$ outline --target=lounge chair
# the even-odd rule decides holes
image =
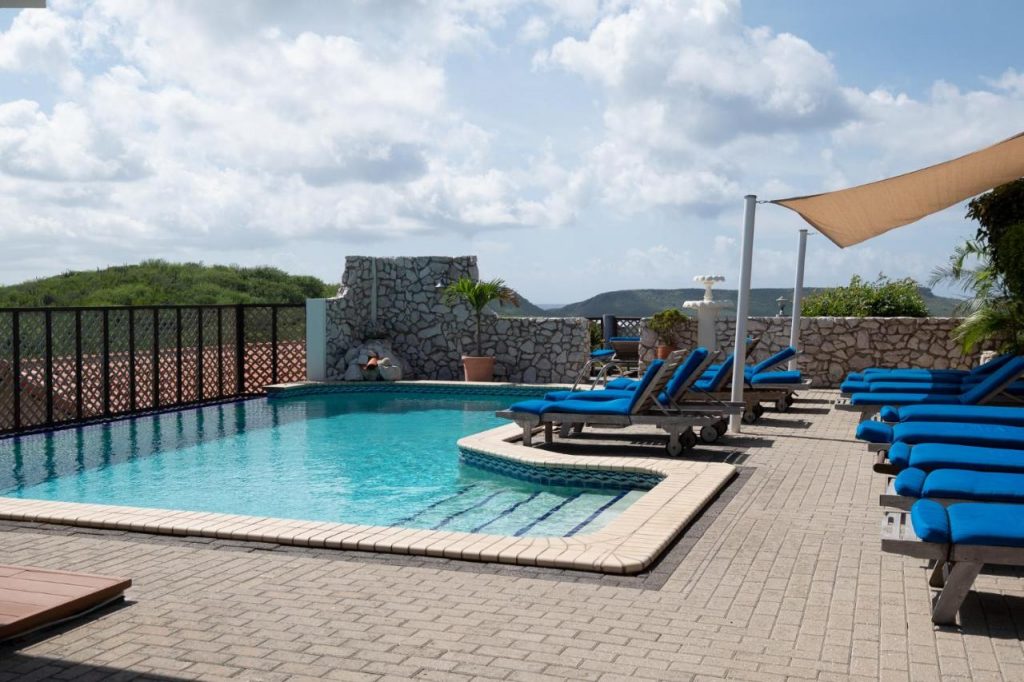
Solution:
[[[1024,472],[1024,450],[976,446],[935,443],[925,443],[914,445],[903,443],[895,443],[886,451],[878,453],[873,468],[876,473],[897,474],[906,468],[915,468],[925,471],[931,471],[941,469],[958,469],[982,471]]]
[[[1003,354],[970,370],[909,368],[868,368],[859,372],[852,372],[847,375],[846,380],[855,381],[903,381],[916,382],[925,381],[948,382],[956,382],[968,377],[982,377],[997,369],[1014,357],[1014,354]]]
[[[1008,406],[970,405],[911,405],[902,407],[884,406],[879,413],[879,418],[883,421],[889,423],[938,422],[954,422],[980,424],[1003,424],[1013,426],[1024,426],[1024,408]]]
[[[859,424],[856,433],[856,438],[869,442],[869,450],[876,451],[887,450],[892,444],[901,442],[910,445],[925,443],[936,443],[966,445],[1013,449],[1024,449],[1024,427],[999,424],[979,424],[952,422],[911,422],[892,425],[878,421],[866,421]]]
[[[986,403],[1004,395],[1004,390],[1024,373],[1024,357],[1016,356],[991,373],[982,381],[958,394],[904,393],[877,393],[873,392],[857,393],[847,398],[841,398],[834,403],[837,410],[859,412],[862,420],[870,418],[885,406],[898,406],[927,404],[964,405]],[[1014,402],[1012,396],[1004,399]]]
[[[927,471],[911,467],[902,471],[888,482],[886,492],[880,496],[880,505],[907,510],[919,499],[932,499],[945,505],[966,501],[989,502],[1024,503],[1024,473],[978,471],[958,469],[943,469]]]
[[[935,561],[929,584],[941,590],[932,607],[932,621],[937,624],[955,624],[956,613],[984,565],[1024,566],[1024,505],[997,503],[960,503],[945,507],[936,501],[927,499],[916,502],[909,512],[889,512],[884,517],[880,547],[886,552]]]
[[[515,403],[506,410],[496,412],[497,416],[515,421],[522,427],[522,444],[531,446],[533,428],[544,426],[545,443],[552,443],[554,425],[572,428],[586,424],[615,427],[634,425],[653,425],[669,434],[668,453],[675,456],[697,443],[697,437],[692,428],[711,426],[731,416],[742,412],[742,405],[725,403],[668,407],[658,402],[658,396],[664,391],[682,360],[682,352],[672,354],[667,361],[655,360],[648,368],[639,387],[631,397],[608,400],[532,400]]]

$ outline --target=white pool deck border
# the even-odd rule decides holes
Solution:
[[[0,519],[177,536],[189,536],[321,548],[442,557],[451,559],[560,568],[626,575],[642,571],[653,562],[737,473],[732,465],[672,459],[614,456],[574,456],[521,445],[521,429],[513,423],[462,438],[457,444],[461,448],[533,466],[585,470],[610,470],[661,475],[663,479],[605,526],[593,533],[569,537],[525,537],[294,520],[214,513],[0,497]],[[428,382],[449,385],[463,382]]]

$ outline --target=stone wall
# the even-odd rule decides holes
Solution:
[[[835,387],[849,371],[857,371],[869,366],[913,366],[931,368],[970,368],[978,363],[978,355],[966,356],[953,338],[953,330],[960,323],[958,318],[844,318],[812,317],[801,319],[801,344],[803,352],[799,360],[799,368],[819,386]],[[750,336],[762,335],[762,340],[752,356],[756,362],[789,345],[791,320],[787,317],[759,317],[749,319],[748,328]],[[718,320],[716,325],[719,341],[726,353],[732,350],[735,332],[735,320]],[[697,340],[697,320],[691,320],[677,333],[683,341],[681,347],[692,347]],[[642,337],[641,346],[642,360],[653,358],[656,335],[645,328]]]
[[[401,360],[406,378],[451,380],[461,378],[461,354],[473,352],[474,317],[470,308],[464,304],[449,306],[442,301],[439,285],[464,277],[479,277],[475,256],[380,258],[348,256],[338,296],[327,301],[327,379],[341,380],[350,364],[357,361],[357,350],[367,345],[390,347]],[[496,357],[495,377],[500,380],[543,383],[572,381],[589,354],[588,328],[584,318],[504,318],[486,312],[482,328],[481,342],[484,354]]]

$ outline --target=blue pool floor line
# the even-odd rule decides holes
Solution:
[[[444,498],[433,503],[409,516],[396,521],[391,525],[399,526],[409,522],[431,510],[451,500],[452,500],[477,487],[476,484],[466,486],[461,489],[452,495]]]
[[[608,509],[628,494],[629,490],[624,490],[593,512],[585,519],[568,532],[564,537],[571,537],[588,525]]]
[[[527,497],[517,502],[501,512],[496,516],[492,518],[483,524],[474,528],[469,532],[479,532],[484,528],[516,511],[520,507],[536,499],[541,494],[539,491],[533,493]]]
[[[583,492],[577,492],[564,500],[527,525],[521,528],[513,534],[516,537],[520,537],[526,533],[535,526],[549,518],[554,514],[581,496]]]
[[[482,507],[499,495],[505,491],[497,491],[486,497],[478,502],[458,511],[454,512],[443,519],[437,524],[431,530],[438,530],[456,518],[471,511]]]

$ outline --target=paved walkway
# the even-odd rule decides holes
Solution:
[[[134,578],[128,604],[61,632],[0,648],[0,679],[239,679],[257,680],[314,679],[667,679],[1024,679],[1024,576],[1013,572],[981,575],[961,614],[962,628],[937,629],[930,624],[925,562],[880,554],[878,498],[884,478],[872,473],[865,448],[852,442],[853,417],[827,410],[828,393],[816,392],[787,415],[769,414],[738,443],[700,448],[697,456],[738,462],[744,475],[647,578],[605,577],[404,557],[273,549],[263,546],[14,524],[0,524],[3,561]],[[623,436],[646,455],[648,438]]]

